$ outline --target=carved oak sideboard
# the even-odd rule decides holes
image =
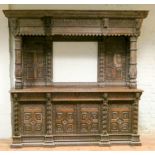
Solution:
[[[101,146],[113,144],[122,144],[141,145],[138,133],[138,105],[142,90],[138,89],[136,80],[137,72],[137,62],[136,57],[137,49],[136,45],[143,19],[147,16],[148,11],[112,11],[66,10],[4,10],[5,17],[8,17],[10,33],[14,37],[15,43],[15,63],[15,87],[11,89],[12,109],[12,147],[31,146],[44,146],[67,145],[99,145]],[[57,83],[53,81],[53,41],[94,41],[98,43],[98,50],[97,81],[94,83]]]

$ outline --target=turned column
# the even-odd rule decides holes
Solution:
[[[13,113],[12,117],[13,125],[13,132],[12,130],[13,134],[13,142],[12,146],[15,147],[20,147],[22,146],[21,141],[21,137],[20,124],[19,107],[18,95],[17,94],[13,94],[12,97],[13,103],[12,108],[13,106]]]
[[[98,82],[100,86],[103,86],[104,84],[104,47],[105,49],[104,45],[104,41],[102,40],[98,42]]]
[[[101,147],[103,145],[110,145],[108,131],[107,132],[108,117],[108,93],[104,93],[103,96],[103,101],[101,107],[101,130],[102,130],[100,143]]]
[[[129,79],[129,84],[130,88],[136,88],[137,86],[136,77],[137,79],[137,38],[136,36],[132,36],[131,38],[130,36],[130,60],[129,73],[129,77],[130,81]]]
[[[54,144],[52,132],[52,97],[50,93],[47,93],[46,96],[46,132],[45,141],[45,145],[49,146],[53,146]]]
[[[15,88],[17,89],[21,89],[23,87],[22,80],[22,37],[18,36],[16,36],[15,39]]]

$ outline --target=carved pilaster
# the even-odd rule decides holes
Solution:
[[[15,84],[15,88],[17,89],[21,89],[23,87],[22,80],[22,37],[18,36],[16,36],[15,39],[15,79],[16,77]]]
[[[104,41],[99,41],[98,44],[98,81],[99,85],[102,85],[100,86],[104,85]]]
[[[109,145],[110,144],[109,139],[109,137],[107,133],[107,125],[108,121],[107,123],[108,118],[107,120],[108,114],[108,95],[109,94],[105,93],[103,95],[103,102],[101,106],[101,128],[102,132],[101,137],[100,145]]]
[[[131,37],[130,38],[130,62],[129,71],[130,85],[129,83],[130,87],[131,88],[136,88],[137,86],[136,77],[137,79],[137,37],[133,36]]]
[[[133,115],[132,130],[132,140],[131,138],[132,143],[130,144],[135,145],[140,145],[140,142],[138,132],[138,104],[140,97],[140,93],[136,93],[135,99],[133,104],[132,107]]]
[[[54,144],[52,133],[52,98],[50,93],[47,93],[46,96],[46,131],[45,142],[46,144],[44,145],[46,145],[49,146],[47,145],[53,146]]]
[[[52,18],[50,17],[45,17],[43,18],[44,26],[45,35],[50,36],[51,34],[51,28],[53,21],[52,23]]]

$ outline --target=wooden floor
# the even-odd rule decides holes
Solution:
[[[155,151],[155,135],[151,136],[153,135],[148,136],[148,135],[146,136],[141,136],[141,140],[142,144],[141,146],[137,146],[121,145],[115,145],[107,147],[93,146],[62,146],[50,148],[38,147],[25,147],[16,149],[14,148],[10,148],[11,140],[0,140],[0,151],[9,151],[13,150],[24,151],[34,151],[32,150],[41,151],[47,150],[60,151]]]

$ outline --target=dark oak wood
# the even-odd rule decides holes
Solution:
[[[69,145],[98,145],[103,146],[113,144],[123,144],[140,145],[140,141],[138,131],[138,107],[140,97],[143,91],[137,88],[136,75],[137,77],[137,62],[136,58],[137,48],[137,39],[140,34],[140,30],[143,20],[147,15],[149,11],[127,11],[123,10],[119,11],[85,10],[4,10],[4,14],[8,18],[10,31],[15,36],[15,88],[11,88],[12,110],[12,147],[31,146],[42,146]],[[97,82],[91,83],[57,83],[53,82],[53,41],[94,41],[98,42],[98,53],[97,78]]]

